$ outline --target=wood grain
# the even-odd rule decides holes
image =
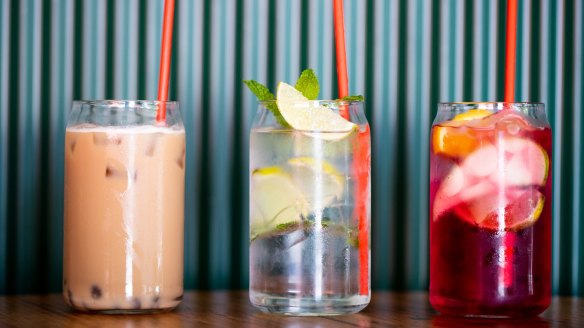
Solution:
[[[439,316],[429,305],[426,293],[420,292],[401,293],[391,292],[375,292],[370,305],[360,313],[346,316],[326,317],[286,317],[261,313],[249,303],[247,291],[191,291],[186,293],[182,304],[173,312],[147,315],[102,315],[78,313],[68,309],[60,294],[15,296],[0,296],[0,327],[194,327],[288,327],[292,328],[307,327],[489,327],[493,328],[506,327],[581,327],[584,322],[584,299],[572,297],[555,297],[549,309],[540,316],[533,319],[511,320],[461,319]]]

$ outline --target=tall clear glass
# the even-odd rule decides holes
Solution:
[[[552,133],[545,114],[544,105],[540,103],[441,103],[433,125],[430,158],[430,301],[435,309],[444,314],[463,316],[512,317],[535,316],[549,306],[551,298]]]
[[[260,102],[250,134],[250,301],[257,307],[266,312],[296,315],[328,315],[353,313],[365,308],[370,299],[370,134],[362,102],[314,101],[314,105],[324,105],[339,114],[339,109],[348,111],[350,121],[356,124],[356,128],[350,131],[302,131],[283,127],[269,109],[276,102]]]
[[[185,133],[177,102],[117,100],[106,101],[74,101],[67,126],[65,141],[65,190],[63,294],[66,302],[76,310],[118,313],[163,311],[172,309],[180,303],[183,293],[183,243],[185,152]],[[161,123],[156,121],[156,112],[159,106],[166,106],[166,121]]]

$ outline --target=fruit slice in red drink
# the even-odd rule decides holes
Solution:
[[[541,215],[545,200],[543,194],[534,188],[526,189],[513,189],[499,193],[492,193],[485,197],[477,198],[471,201],[461,204],[455,208],[457,215],[466,221],[481,228],[496,231],[514,231],[522,229],[535,223]]]
[[[466,128],[463,125],[471,124],[471,122],[478,121],[492,114],[489,110],[475,109],[455,116],[451,121],[445,122],[439,126],[435,126],[433,130],[432,137],[433,151],[437,154],[443,155],[449,157],[463,157],[469,154],[479,146],[479,140],[474,134],[472,129]]]
[[[433,217],[436,221],[442,214],[456,207],[457,212],[469,222],[491,229],[514,229],[525,219],[527,223],[536,221],[540,214],[534,213],[534,217],[530,219],[528,211],[534,210],[543,205],[543,196],[533,188],[524,189],[527,187],[544,185],[547,178],[547,173],[549,169],[549,159],[547,153],[536,143],[528,139],[512,138],[500,138],[496,144],[485,144],[467,156],[460,166],[455,164],[443,180],[434,199]],[[488,216],[494,217],[492,213],[496,213],[496,219],[488,219]],[[512,217],[506,217],[508,212]],[[515,219],[515,214],[520,216]]]
[[[549,157],[543,148],[536,143],[530,140],[517,138],[500,139],[497,146],[501,153],[504,153],[505,159],[502,169],[497,172],[503,175],[502,179],[508,185],[515,186],[544,185],[547,178],[549,163]],[[494,181],[501,181],[501,176],[497,175],[493,175]]]

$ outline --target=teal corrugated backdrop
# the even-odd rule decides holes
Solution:
[[[163,0],[1,0],[0,11],[0,294],[59,291],[62,270],[63,160],[64,129],[71,99],[137,98],[153,100],[156,96]],[[181,103],[188,136],[185,237],[186,288],[246,288],[248,276],[248,132],[256,102],[240,81],[254,78],[274,88],[278,80],[294,82],[302,68],[313,67],[321,80],[321,98],[336,98],[331,0],[177,0],[170,96]],[[379,289],[424,289],[428,285],[427,186],[429,129],[438,101],[502,100],[506,2],[485,0],[345,0],[350,93],[365,94],[373,135],[373,287]],[[553,286],[555,293],[584,295],[584,226],[580,221],[584,214],[583,115],[584,4],[579,0],[520,0],[516,100],[545,102],[554,132],[554,263]]]

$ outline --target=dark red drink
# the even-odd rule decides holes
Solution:
[[[541,104],[501,104],[495,103],[465,104],[442,104],[432,131],[430,174],[430,302],[435,309],[444,314],[471,316],[516,317],[537,315],[547,308],[551,299],[551,210],[552,200],[551,157],[552,135]]]

